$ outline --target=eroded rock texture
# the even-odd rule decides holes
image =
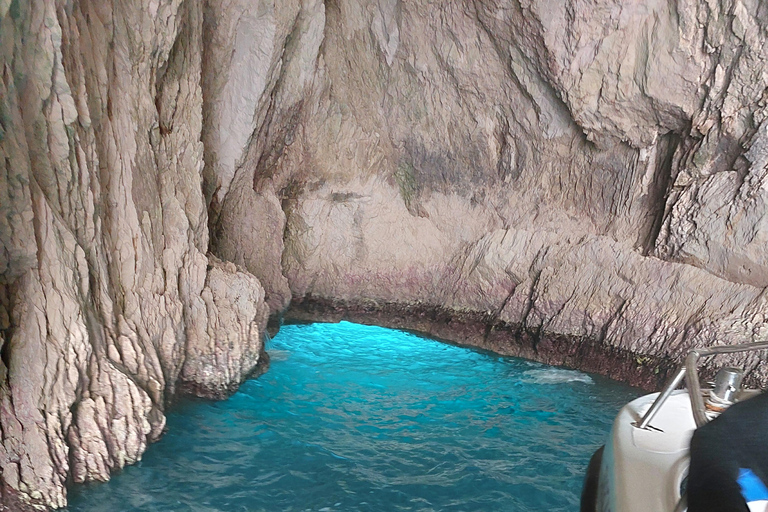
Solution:
[[[163,410],[176,392],[225,397],[257,365],[267,314],[279,316],[293,303],[295,315],[345,315],[429,331],[454,340],[556,363],[592,369],[649,386],[691,345],[763,339],[766,332],[768,157],[768,7],[757,0],[565,0],[362,0],[114,0],[0,0],[0,51],[4,54],[0,106],[0,238],[0,342],[2,500],[8,507],[64,505],[66,480],[107,479],[111,470],[136,460],[163,428]],[[768,372],[757,355],[744,360],[754,384],[768,382]]]
[[[532,339],[531,348],[506,351],[600,370],[601,364],[549,354],[554,339],[566,334],[574,343],[596,344],[615,353],[638,355],[638,364],[675,359],[690,345],[754,340],[766,335],[764,285],[766,140],[765,109],[767,9],[758,2],[521,2],[515,1],[403,2],[381,1],[364,4],[342,1],[326,4],[326,26],[311,101],[305,101],[302,119],[274,172],[255,168],[255,186],[279,183],[287,219],[283,267],[295,298],[369,310],[401,304],[479,314],[492,329],[470,342],[498,348],[493,334],[498,328]],[[756,381],[766,381],[756,356],[746,362]],[[632,367],[616,375],[633,381]]]
[[[149,442],[162,435],[165,405],[180,387],[207,396],[222,396],[238,385],[257,364],[268,310],[259,280],[233,265],[208,256],[207,206],[202,193],[202,51],[203,7],[196,2],[36,2],[0,2],[0,50],[3,55],[2,93],[0,97],[0,233],[4,249],[0,256],[0,313],[2,348],[0,400],[2,503],[11,510],[64,506],[66,481],[105,480],[113,470],[138,460]]]

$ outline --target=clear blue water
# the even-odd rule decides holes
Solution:
[[[603,443],[618,409],[640,391],[599,377],[458,347],[399,331],[347,323],[284,326],[268,348],[273,360],[269,371],[259,379],[246,382],[234,396],[223,402],[192,401],[180,404],[168,415],[168,433],[148,450],[140,463],[124,470],[107,483],[77,486],[70,491],[70,511],[533,511],[576,511],[583,478],[591,453]]]

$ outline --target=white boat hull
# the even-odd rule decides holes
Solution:
[[[657,397],[658,393],[643,396],[626,405],[619,413],[614,423],[609,440],[605,447],[600,468],[596,498],[595,510],[599,512],[674,512],[681,497],[681,487],[688,468],[690,439],[696,427],[691,410],[690,398],[686,390],[672,392],[665,405],[656,415],[648,427],[642,430],[636,426]]]

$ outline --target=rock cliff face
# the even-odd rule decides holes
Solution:
[[[233,265],[208,256],[207,206],[202,191],[204,165],[202,60],[203,6],[192,2],[40,2],[0,2],[0,50],[3,55],[2,94],[0,98],[0,233],[4,249],[0,257],[0,329],[2,352],[0,399],[2,502],[9,509],[65,506],[65,483],[107,479],[111,471],[138,460],[149,442],[160,437],[165,423],[163,411],[176,392],[188,390],[206,396],[224,396],[241,382],[258,362],[268,311],[258,279]]]
[[[768,276],[768,7],[757,0],[710,1],[616,0],[457,0],[443,3],[424,0],[134,0],[126,1],[0,0],[0,50],[3,64],[0,91],[0,401],[0,456],[2,505],[12,510],[64,506],[67,483],[109,478],[110,471],[135,461],[164,428],[164,410],[178,393],[224,397],[258,366],[268,314],[320,318],[345,316],[430,331],[453,340],[598,371],[650,386],[689,345],[765,338]],[[753,382],[768,382],[768,372],[757,356],[745,361]]]

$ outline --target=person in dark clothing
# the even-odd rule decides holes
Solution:
[[[746,512],[752,510],[765,510],[766,503],[761,500],[768,500],[768,393],[763,393],[758,396],[734,404],[718,417],[695,431],[690,446],[690,465],[687,486],[688,512]]]

